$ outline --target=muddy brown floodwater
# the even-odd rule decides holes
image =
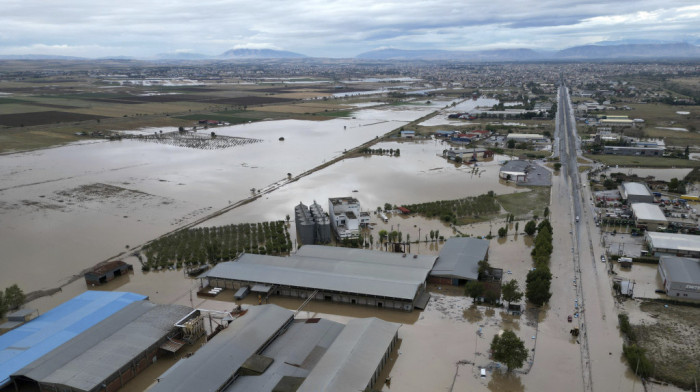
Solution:
[[[507,315],[502,309],[474,305],[471,299],[463,296],[462,289],[449,286],[428,285],[433,297],[425,311],[404,312],[353,305],[333,304],[317,301],[310,302],[299,314],[300,318],[323,317],[342,322],[357,317],[377,317],[402,324],[399,333],[401,343],[383,377],[392,376],[391,387],[384,385],[382,391],[428,391],[437,390],[504,391],[519,390],[528,376],[521,373],[505,374],[489,359],[488,348],[492,337],[505,329],[513,330],[525,343],[529,351],[541,344],[536,325],[547,315],[530,311],[520,316]],[[87,289],[131,291],[143,293],[156,303],[174,303],[216,310],[230,310],[238,303],[233,300],[233,290],[225,290],[214,299],[196,297],[199,280],[185,277],[181,270],[168,270],[144,273],[137,269],[133,273],[116,279],[103,286],[87,287],[83,280],[74,282],[52,297],[45,297],[32,302],[43,312]],[[505,276],[518,280],[523,285],[529,263],[522,255],[530,254],[531,244],[529,237],[518,234],[501,240],[491,239],[491,264],[511,272]],[[150,384],[159,373],[167,369],[177,358],[164,357],[156,366],[129,385],[137,390]],[[295,311],[302,303],[301,299],[272,297],[269,302]],[[441,247],[441,243],[421,244],[421,252],[436,254]],[[257,298],[250,296],[239,303],[245,306],[257,306]],[[472,234],[477,235],[489,226],[472,225]],[[489,368],[487,379],[479,378],[479,367]],[[440,222],[426,220],[425,224],[446,229]],[[134,257],[124,259],[133,264],[139,263]]]
[[[140,244],[251,195],[250,188],[262,188],[286,181],[287,173],[298,174],[339,156],[343,151],[380,136],[434,110],[430,107],[393,107],[385,110],[372,109],[358,110],[352,118],[342,118],[319,122],[290,120],[264,122],[217,128],[217,134],[262,139],[260,143],[219,150],[203,150],[140,142],[135,140],[81,143],[50,149],[0,156],[0,244],[1,288],[18,282],[25,292],[59,286],[82,270],[126,250],[126,246]]]

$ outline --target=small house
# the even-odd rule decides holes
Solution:
[[[87,284],[100,285],[108,282],[119,276],[124,275],[133,270],[133,266],[120,260],[116,260],[98,264],[89,271],[85,273],[85,280]]]

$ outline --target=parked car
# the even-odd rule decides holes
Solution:
[[[568,322],[569,322],[571,323],[573,319],[572,316],[573,315],[568,315],[568,319],[567,317]]]
[[[662,289],[658,289],[654,291],[656,292],[654,293],[662,294],[666,294],[666,291]]]
[[[606,257],[603,255],[601,255],[601,262],[605,263],[606,261]]]

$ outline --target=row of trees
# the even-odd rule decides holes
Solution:
[[[544,219],[537,227],[537,235],[534,242],[535,246],[531,253],[534,264],[534,268],[528,272],[526,279],[526,289],[525,294],[528,300],[533,303],[540,306],[548,302],[552,294],[550,291],[552,275],[549,268],[549,264],[553,248],[552,227],[548,219]],[[530,221],[526,226],[526,231],[534,225],[534,221]]]
[[[232,225],[189,229],[180,231],[159,239],[144,247],[143,254],[146,260],[141,258],[144,270],[160,266],[162,267],[209,263],[214,263],[235,258],[239,253],[268,254],[286,254],[292,250],[292,243],[286,224],[282,221]]]
[[[469,197],[453,200],[446,200],[404,206],[411,211],[430,218],[437,217],[448,223],[452,222],[457,223],[460,219],[467,218],[477,218],[496,214],[500,212],[501,208],[495,197],[494,191],[489,191],[488,193],[474,197]]]
[[[5,313],[9,310],[13,310],[19,308],[23,304],[25,300],[25,296],[22,290],[16,283],[4,289],[4,293],[1,289],[0,292],[0,318],[4,317]]]
[[[368,148],[364,148],[359,151],[359,152],[363,154],[379,155],[383,155],[396,156],[396,157],[400,156],[400,149],[385,149],[381,148],[375,149]]]

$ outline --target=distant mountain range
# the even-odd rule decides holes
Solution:
[[[446,50],[424,50],[380,49],[359,54],[354,58],[361,60],[402,60],[407,61],[416,60],[439,61],[471,61],[478,62],[558,60],[606,60],[665,59],[700,59],[700,46],[688,43],[676,43],[656,41],[631,40],[629,41],[604,41],[591,45],[578,46],[556,51],[540,51],[529,49],[503,49],[468,51]],[[135,58],[124,56],[105,57],[100,59],[178,61],[276,59],[300,59],[309,57],[295,52],[269,49],[231,49],[219,55],[210,55],[188,52],[162,53],[150,58]],[[0,60],[89,60],[81,57],[34,54],[27,55],[0,55]]]
[[[700,59],[700,47],[686,43],[674,43],[650,44],[632,44],[590,45],[578,46],[556,51],[549,52],[537,51],[529,49],[510,49],[475,51],[422,50],[381,49],[360,54],[355,58],[369,60],[431,60],[482,61],[524,61],[547,60],[602,60],[684,58],[689,59]]]
[[[219,58],[236,59],[278,58],[305,58],[305,55],[289,51],[266,49],[233,49],[222,53]]]

